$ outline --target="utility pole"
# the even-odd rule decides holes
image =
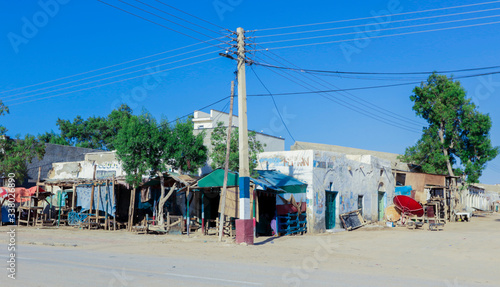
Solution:
[[[225,214],[225,208],[227,189],[228,173],[230,153],[231,140],[232,120],[233,113],[234,93],[234,81],[231,81],[230,109],[229,112],[229,120],[227,134],[227,139],[226,154],[225,165],[224,176],[223,187],[222,192],[220,196],[220,201],[221,211],[219,219],[219,227],[218,231],[219,233],[218,242],[222,241],[223,230]]]
[[[250,213],[250,180],[249,163],[248,140],[247,110],[246,99],[246,81],[245,68],[246,64],[245,49],[245,40],[244,29],[240,27],[237,30],[237,41],[238,59],[237,63],[238,86],[238,105],[239,127],[239,218],[236,222],[236,243],[242,243],[253,244],[254,240],[253,235],[253,222]]]

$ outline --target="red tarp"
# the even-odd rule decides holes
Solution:
[[[36,186],[28,189],[20,187],[16,188],[15,189],[15,202],[21,202],[21,197],[30,196],[36,194],[36,190],[37,190]],[[5,198],[6,198],[11,189],[7,187],[0,187],[0,199]],[[24,198],[23,197],[22,202],[26,202],[29,201],[29,198]],[[40,186],[39,191],[41,192],[45,191]]]

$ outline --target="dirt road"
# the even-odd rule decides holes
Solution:
[[[473,217],[472,222],[447,223],[443,231],[411,230],[404,228],[365,227],[355,231],[275,238],[257,238],[255,246],[241,246],[230,242],[218,243],[215,236],[192,235],[188,236],[134,234],[123,231],[112,232],[99,230],[93,231],[70,228],[50,229],[41,229],[21,227],[16,229],[16,239],[18,262],[17,284],[8,286],[65,286],[69,283],[101,282],[100,286],[152,286],[158,281],[171,282],[173,286],[189,285],[228,286],[387,286],[500,286],[500,214],[488,214],[483,217]],[[0,259],[5,262],[8,258],[7,246],[9,226],[2,226],[0,230]],[[133,281],[120,280],[121,272],[128,272]],[[12,283],[6,273],[0,277],[1,286],[5,282]],[[58,278],[53,274],[66,274]]]

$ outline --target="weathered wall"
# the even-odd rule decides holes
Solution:
[[[406,178],[405,185],[408,186],[412,186],[412,189],[420,192],[424,192],[426,184],[427,185],[431,185],[444,186],[445,184],[445,176],[443,175],[439,175],[420,173],[404,173],[406,174]]]
[[[273,169],[308,183],[306,196],[308,228],[308,232],[325,232],[325,190],[338,192],[336,200],[336,227],[340,227],[339,214],[358,209],[358,195],[363,195],[363,217],[368,220],[378,220],[378,191],[385,192],[384,200],[387,207],[387,199],[391,202],[394,195],[394,180],[391,170],[390,162],[367,155],[359,155],[351,156],[333,152],[306,150],[299,150],[295,151],[275,152],[267,152],[259,154],[259,169]]]
[[[49,179],[72,179],[76,178],[87,179],[93,179],[94,167],[96,165],[96,178],[106,178],[114,176],[123,176],[126,174],[123,170],[121,162],[117,159],[115,152],[97,152],[95,153],[89,153],[85,155],[85,161],[52,163],[52,168],[49,174]]]

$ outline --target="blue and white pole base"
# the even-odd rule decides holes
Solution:
[[[253,245],[254,241],[253,220],[251,216],[250,207],[250,177],[239,177],[239,218],[236,222],[236,244],[244,243]]]

